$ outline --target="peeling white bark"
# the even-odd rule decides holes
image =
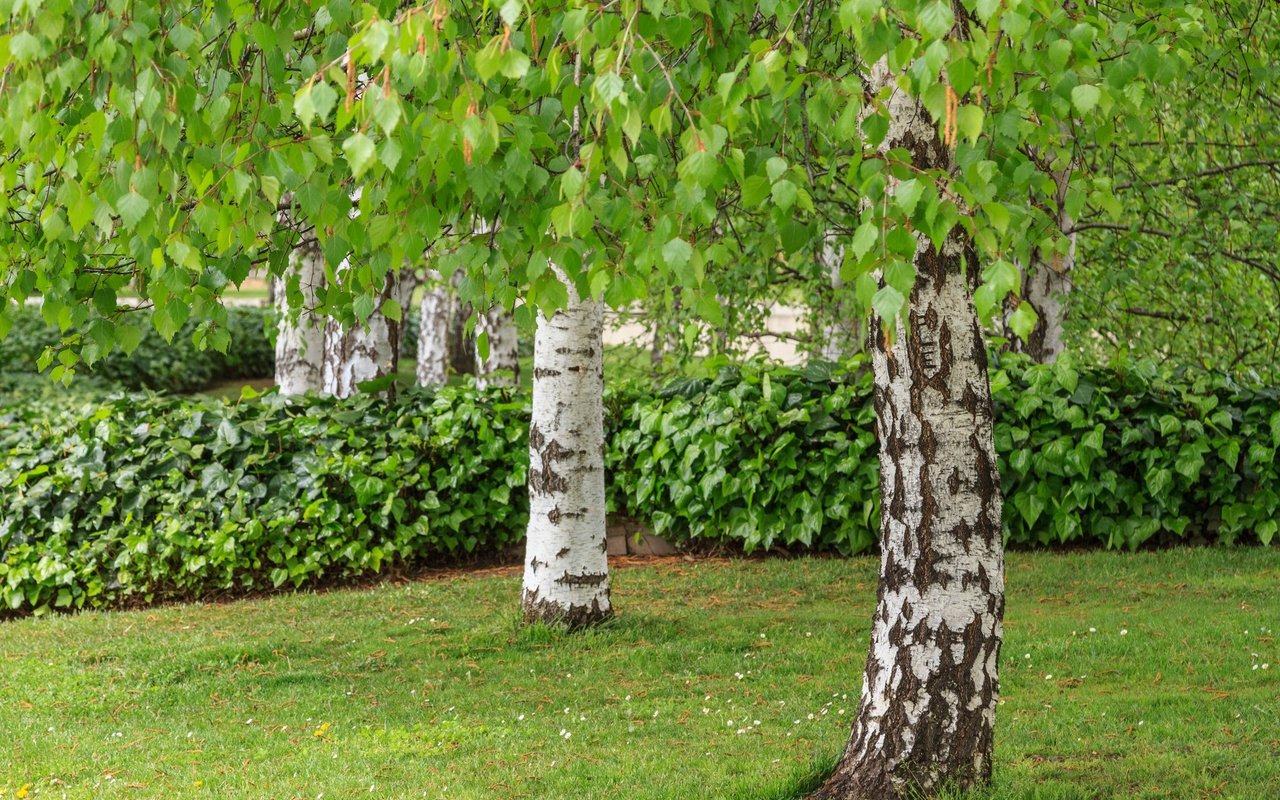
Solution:
[[[990,781],[1004,599],[1000,491],[992,433],[992,413],[985,349],[972,299],[972,281],[978,273],[975,249],[959,227],[937,252],[925,237],[919,236],[915,262],[918,276],[910,297],[909,326],[895,319],[892,344],[879,335],[881,321],[873,318],[872,354],[881,470],[881,565],[877,603],[858,713],[847,748],[835,771],[814,797],[826,800],[890,800],[933,793],[946,784],[963,789]],[[948,168],[950,158],[924,108],[898,89],[889,100],[892,125],[882,149],[907,148],[920,168]],[[873,68],[869,89],[874,93],[895,80],[883,60]]]
[[[476,355],[476,384],[482,389],[492,385],[516,385],[519,375],[518,338],[514,318],[499,305],[495,305],[477,316],[475,331],[477,340],[482,333],[486,335],[489,354],[487,359],[481,358],[478,345]]]
[[[419,333],[416,366],[416,383],[421,386],[440,386],[447,383],[449,368],[449,338],[453,299],[449,286],[436,270],[429,270],[427,279],[419,309]]]
[[[275,381],[281,394],[287,396],[302,395],[309,391],[319,391],[322,387],[322,366],[324,354],[324,320],[312,311],[317,303],[317,289],[324,285],[324,259],[319,243],[311,234],[302,238],[289,257],[290,274],[297,275],[302,299],[296,320],[292,319],[287,290],[288,276],[272,278],[274,300],[279,317],[275,354]]]
[[[569,282],[569,306],[548,319],[538,314],[535,341],[529,475],[530,514],[527,537],[522,603],[525,620],[556,622],[579,628],[596,623],[611,615],[608,563],[606,554],[603,409],[602,304],[593,299],[581,299]]]

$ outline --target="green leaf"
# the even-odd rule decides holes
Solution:
[[[21,30],[9,38],[9,50],[15,61],[20,64],[24,63],[40,55],[42,46],[38,38],[26,30]]]
[[[351,169],[354,178],[359,179],[373,162],[375,157],[375,146],[372,140],[364,134],[358,132],[349,137],[344,141],[342,149]]]
[[[871,302],[872,307],[879,316],[887,325],[894,320],[905,305],[905,297],[900,291],[892,286],[883,286],[873,296]]]
[[[909,216],[913,214],[919,199],[924,189],[923,183],[919,179],[914,178],[899,182],[894,193],[896,204]]]
[[[935,0],[926,4],[920,11],[918,17],[918,29],[934,38],[941,38],[950,32],[955,20],[953,11],[949,2],[943,2],[943,0]]]
[[[850,242],[850,247],[857,259],[861,259],[877,241],[879,230],[872,219],[866,219],[856,230]]]
[[[1006,207],[1000,203],[996,202],[991,202],[982,204],[982,209],[988,219],[998,232],[1003,235],[1007,232],[1010,221],[1010,214]]]
[[[134,229],[151,207],[149,201],[135,191],[130,191],[117,201],[116,207],[125,228]]]
[[[1089,84],[1080,84],[1073,88],[1071,94],[1072,102],[1076,109],[1082,114],[1088,114],[1098,103],[1101,95],[1099,87]]]
[[[970,144],[975,144],[980,137],[983,129],[984,112],[980,106],[973,104],[966,104],[957,109],[956,124],[959,134],[968,140]]]
[[[789,180],[784,179],[774,183],[771,191],[771,195],[774,202],[781,210],[785,211],[790,209],[794,205],[798,192],[798,188],[794,183]]]
[[[771,194],[772,184],[770,180],[763,176],[756,175],[748,178],[742,183],[742,203],[748,207],[757,207]]]
[[[337,91],[325,81],[321,80],[315,83],[310,90],[311,102],[319,122],[323,123],[327,121],[329,116],[336,104],[338,97]]]
[[[1016,309],[1010,316],[1008,321],[1010,329],[1021,339],[1025,342],[1034,330],[1039,318],[1029,302],[1021,302]]]
[[[691,245],[683,239],[677,237],[670,240],[662,247],[663,258],[671,269],[677,270],[687,265],[693,253]]]

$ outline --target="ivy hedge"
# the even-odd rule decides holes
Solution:
[[[1141,365],[1127,372],[1076,367],[1068,357],[1049,367],[1008,355],[993,367],[994,434],[1005,502],[1004,535],[1011,546],[1082,545],[1135,548],[1144,544],[1272,542],[1280,513],[1280,389],[1248,389],[1223,381],[1180,381]],[[878,530],[878,466],[869,374],[834,374],[827,365],[813,364],[799,371],[745,367],[723,371],[714,380],[679,380],[653,398],[639,398],[622,408],[612,425],[609,458],[610,490],[615,506],[650,521],[657,532],[670,537],[734,541],[748,550],[778,546],[856,553],[874,546]]]
[[[405,392],[394,405],[376,398],[224,401],[138,394],[109,396],[99,387],[86,399],[29,384],[0,383],[0,522],[0,608],[13,614],[299,586],[378,572],[390,564],[411,564],[497,550],[521,539],[527,517],[527,394],[516,389],[460,387]],[[995,432],[1005,495],[1005,536],[1012,546],[1075,545],[1126,547],[1177,542],[1271,542],[1276,534],[1280,483],[1276,455],[1280,439],[1280,391],[1183,382],[1148,372],[1033,366],[1014,359],[994,370]],[[726,543],[749,551],[777,547],[862,552],[875,543],[878,473],[868,377],[815,363],[801,370],[736,367],[707,380],[681,380],[657,393],[633,386],[609,391],[607,401],[609,497],[614,510],[647,520],[668,539]]]
[[[274,376],[274,345],[267,327],[274,324],[272,312],[265,308],[236,306],[227,308],[226,332],[230,342],[225,353],[197,346],[194,339],[199,324],[190,320],[176,333],[172,342],[166,342],[150,323],[141,323],[143,334],[135,350],[128,355],[116,351],[92,366],[78,368],[86,377],[116,384],[128,389],[188,393],[200,390],[220,381],[268,378]],[[64,334],[46,321],[37,307],[26,307],[13,314],[12,328],[0,341],[0,371],[27,374],[39,371],[39,362],[46,349],[58,347]]]

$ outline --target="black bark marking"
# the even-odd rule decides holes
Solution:
[[[609,576],[607,572],[593,573],[585,573],[578,575],[566,572],[562,576],[556,579],[555,583],[566,586],[573,587],[593,587],[602,585],[607,581]]]
[[[590,605],[564,605],[547,598],[541,598],[536,588],[524,591],[521,604],[525,623],[538,622],[565,627],[570,630],[580,630],[592,627],[609,619],[612,615],[612,609],[602,608],[598,599],[593,599]]]
[[[530,448],[538,452],[541,469],[531,468],[529,472],[529,487],[531,492],[546,495],[568,491],[568,480],[556,470],[556,463],[576,455],[575,451],[564,448],[555,440],[547,441],[535,425],[531,427],[530,438]]]

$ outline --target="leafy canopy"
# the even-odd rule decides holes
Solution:
[[[445,272],[465,269],[464,294],[553,310],[568,296],[549,260],[582,290],[621,306],[643,297],[654,284],[683,287],[686,304],[714,323],[740,263],[810,250],[831,230],[846,244],[844,270],[865,312],[873,306],[886,319],[902,311],[914,279],[912,260],[917,234],[939,243],[959,224],[980,246],[978,308],[988,316],[1019,285],[1013,260],[1067,246],[1052,219],[1052,172],[1080,139],[1104,141],[1151,124],[1156,85],[1179,75],[1204,28],[1200,8],[1159,0],[1117,9],[1035,0],[710,3],[706,0],[472,4],[436,0],[420,5],[283,2],[266,14],[249,2],[1,1],[0,63],[7,105],[0,119],[0,210],[10,222],[0,233],[4,303],[40,296],[47,321],[81,332],[58,369],[136,344],[139,336],[125,296],[136,293],[159,331],[170,337],[190,318],[202,320],[194,337],[220,348],[227,344],[220,294],[259,266],[283,273],[289,247],[308,229],[321,241],[330,273],[320,304],[344,323],[366,319],[388,273],[419,262],[430,247]],[[949,170],[919,170],[906,150],[876,151],[889,129],[886,99],[895,90],[919,97],[955,156]],[[1064,201],[1074,213],[1087,204],[1121,214],[1109,176],[1079,173]],[[896,85],[870,97],[860,76],[881,59],[897,74]],[[477,220],[499,223],[477,235]]]

